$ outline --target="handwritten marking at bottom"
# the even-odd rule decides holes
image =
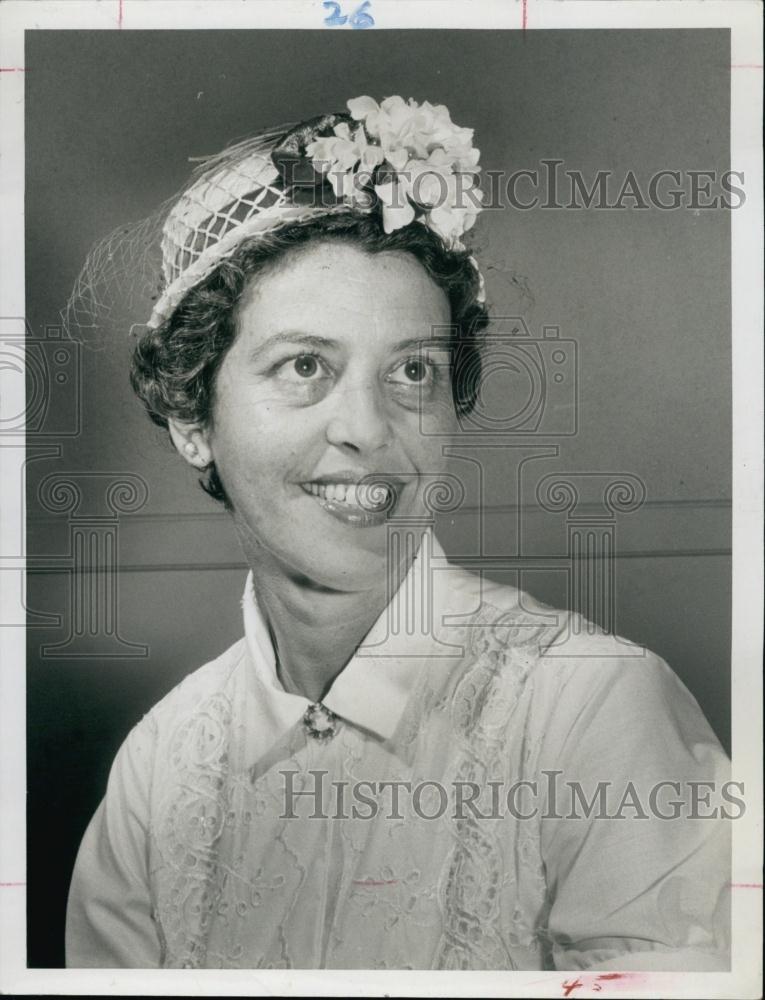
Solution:
[[[573,997],[576,990],[584,989],[597,994],[602,991],[604,983],[608,983],[612,989],[632,985],[645,984],[646,977],[644,973],[628,972],[614,972],[612,973],[600,973],[596,975],[582,973],[573,979],[564,980],[561,986],[563,998]]]

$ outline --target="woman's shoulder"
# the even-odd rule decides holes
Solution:
[[[207,750],[205,740],[214,725],[224,719],[227,710],[234,698],[232,686],[236,681],[244,655],[244,639],[236,642],[215,659],[192,671],[134,724],[119,746],[110,770],[106,798],[111,802],[126,802],[139,815],[148,815],[150,792],[160,774],[173,765],[179,744],[195,746],[197,750]]]
[[[710,762],[710,773],[726,763],[718,741],[693,694],[664,659],[651,649],[597,625],[579,613],[554,607],[517,588],[468,578],[466,573],[458,583],[468,608],[468,594],[473,590],[473,610],[462,618],[465,653],[455,691],[463,701],[476,705],[471,717],[475,723],[476,713],[487,713],[494,722],[504,711],[513,721],[513,731],[523,732],[528,747],[534,744],[553,762],[584,756],[591,764],[618,751],[625,760],[644,759],[654,752],[677,761],[685,758],[694,746],[696,755]]]
[[[144,716],[137,728],[143,727],[158,736],[182,720],[201,712],[207,711],[215,700],[228,700],[231,685],[235,680],[245,655],[245,639],[241,638],[212,660],[193,670],[160,699]]]
[[[503,666],[513,664],[534,680],[535,686],[552,698],[566,690],[571,695],[578,689],[590,695],[597,688],[618,682],[628,688],[642,688],[661,694],[670,689],[686,690],[674,672],[656,652],[590,620],[581,613],[546,603],[528,592],[509,585],[498,583],[458,569],[453,580],[465,612],[461,618],[472,657],[484,656]]]

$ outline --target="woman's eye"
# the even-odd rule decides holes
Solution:
[[[409,358],[389,375],[389,379],[393,382],[401,384],[420,384],[432,380],[433,377],[432,366],[424,360],[417,358]]]
[[[300,376],[304,378],[310,378],[314,376],[319,369],[319,365],[315,356],[311,355],[300,355],[294,359],[293,363],[294,371]]]
[[[279,362],[274,368],[273,373],[281,380],[292,383],[309,382],[317,381],[330,374],[327,367],[318,356],[311,354],[301,354]]]
[[[425,365],[422,361],[416,360],[411,360],[406,363],[404,367],[404,372],[407,378],[414,382],[420,382],[427,376],[427,370]]]

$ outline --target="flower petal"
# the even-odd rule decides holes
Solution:
[[[388,180],[374,186],[375,192],[382,203],[386,206],[391,206],[400,204],[401,202],[396,181],[392,180]]]
[[[379,104],[380,109],[388,114],[406,109],[409,107],[402,97],[398,95],[394,95],[385,99]]]
[[[473,130],[455,125],[446,106],[404,99],[399,95],[391,95],[378,104],[372,97],[362,96],[348,101],[347,105],[353,119],[361,124],[338,123],[333,137],[312,143],[308,148],[309,155],[330,164],[316,167],[329,174],[335,190],[347,200],[369,193],[375,177],[378,181],[374,188],[382,208],[384,229],[389,233],[416,219],[434,229],[449,245],[456,245],[459,236],[473,225],[482,207],[477,186],[480,152],[472,146]]]
[[[379,105],[374,99],[368,96],[360,96],[360,97],[348,100],[347,106],[351,115],[354,119],[363,121],[368,115],[379,110]]]
[[[396,181],[389,181],[375,186],[375,191],[383,206],[383,224],[385,232],[389,233],[409,224],[415,218],[415,212],[405,193],[401,184]]]
[[[456,209],[441,205],[432,209],[427,216],[427,224],[445,240],[448,244],[453,245],[455,240],[471,227],[475,219],[475,215],[464,209]]]
[[[334,127],[334,132],[336,136],[345,140],[351,141],[351,137],[350,126],[348,122],[343,121],[338,123]]]
[[[415,217],[415,211],[411,204],[407,201],[406,205],[399,207],[393,207],[383,206],[383,228],[386,233],[390,233],[396,230],[404,227],[413,221]]]
[[[364,168],[371,171],[382,163],[385,157],[383,151],[380,146],[369,144],[362,149],[361,158],[361,163]]]
[[[409,160],[409,156],[408,151],[405,149],[393,149],[388,151],[385,157],[392,167],[397,171],[403,171]]]

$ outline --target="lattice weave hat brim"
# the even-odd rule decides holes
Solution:
[[[242,222],[230,226],[221,239],[208,243],[201,252],[195,253],[183,244],[175,244],[167,241],[168,253],[163,240],[163,256],[165,260],[174,261],[180,256],[191,258],[191,262],[182,270],[174,264],[168,264],[167,271],[178,269],[178,276],[168,284],[154,308],[147,325],[155,329],[169,318],[188,292],[206,278],[225,259],[233,254],[243,241],[251,237],[275,231],[288,224],[306,222],[319,217],[340,212],[348,213],[348,206],[341,204],[323,207],[309,207],[291,204],[285,199],[256,214],[251,214]]]
[[[153,310],[147,326],[154,328],[167,320],[188,292],[203,280],[247,238],[272,232],[288,224],[304,222],[320,216],[349,211],[343,202],[335,204],[300,204],[295,202],[293,193],[285,187],[281,174],[270,156],[278,140],[284,133],[283,128],[278,131],[272,130],[229,148],[204,163],[193,182],[181,195],[166,218],[162,233],[162,265],[165,287]]]

